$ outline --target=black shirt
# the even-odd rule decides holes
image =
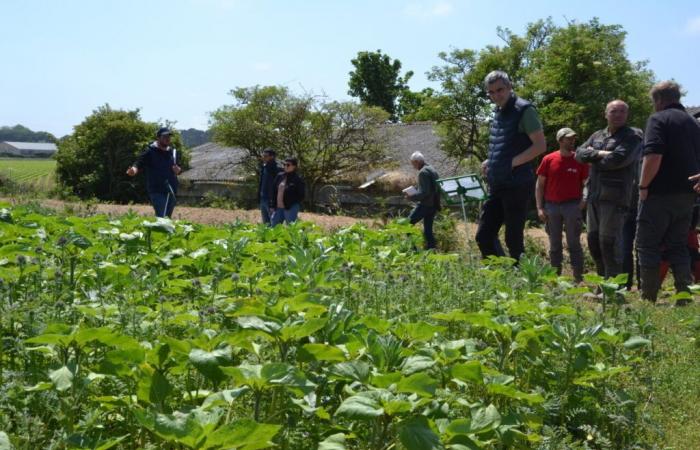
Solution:
[[[174,149],[169,147],[165,150],[161,150],[155,142],[139,155],[137,161],[133,164],[140,171],[145,170],[146,178],[146,187],[148,193],[169,193],[168,183],[176,194],[177,193],[178,183],[177,177],[173,171],[172,166],[177,163],[174,159]],[[180,156],[179,151],[176,156],[179,162]]]
[[[694,117],[687,113],[681,104],[672,104],[665,109],[652,114],[646,124],[643,155],[658,154],[663,156],[658,172],[649,185],[649,194],[662,194],[691,193],[693,184],[687,178],[700,172],[700,125]]]

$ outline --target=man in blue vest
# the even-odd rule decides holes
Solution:
[[[534,195],[535,173],[532,161],[546,150],[546,142],[541,121],[534,106],[529,102],[518,97],[513,91],[511,82],[507,74],[501,71],[493,71],[485,77],[485,87],[490,98],[496,105],[494,117],[491,123],[488,153],[488,159],[482,163],[482,171],[486,177],[489,189],[488,196],[482,207],[476,239],[483,257],[492,255],[505,256],[498,235],[501,226],[505,224],[505,242],[511,257],[518,261],[524,250],[524,228],[529,205]]]

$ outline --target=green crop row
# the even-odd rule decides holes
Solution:
[[[634,394],[623,387],[647,382],[636,375],[653,351],[652,330],[646,317],[616,303],[616,284],[588,277],[602,288],[602,305],[591,306],[580,300],[581,292],[536,258],[523,260],[517,269],[506,259],[491,259],[484,264],[453,255],[416,252],[422,238],[415,228],[395,222],[379,230],[357,225],[328,234],[306,223],[274,228],[237,223],[226,227],[210,227],[161,219],[53,216],[27,207],[0,210],[0,333],[0,448],[151,449],[408,449],[545,449],[642,448],[645,423]]]

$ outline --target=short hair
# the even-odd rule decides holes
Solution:
[[[494,70],[487,75],[484,79],[484,85],[487,87],[492,84],[500,80],[508,87],[512,87],[512,83],[507,73],[503,71],[499,70]]]
[[[653,86],[650,91],[650,95],[654,101],[660,101],[666,103],[676,103],[680,102],[681,96],[681,86],[676,82],[672,80],[666,80],[658,83]]]
[[[274,149],[268,148],[266,149],[264,149],[262,153],[264,155],[276,156],[276,153]]]
[[[620,99],[616,99],[607,103],[605,108],[606,114],[611,105],[612,105],[616,103],[620,103],[624,106],[626,110],[629,110],[629,105],[624,101]]]
[[[288,163],[296,167],[297,165],[298,167],[298,159],[294,157],[289,157],[285,159],[285,163]]]
[[[416,150],[410,157],[410,161],[418,161],[425,162],[425,158],[423,154],[421,152],[417,151]]]

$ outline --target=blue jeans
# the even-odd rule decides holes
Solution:
[[[156,217],[171,217],[176,203],[176,198],[172,194],[166,193],[149,193],[150,198],[156,214]]]
[[[259,208],[260,207],[262,223],[268,225],[272,224],[271,223],[271,215],[270,211],[269,200],[262,198],[260,200]]]
[[[277,208],[275,209],[271,219],[271,225],[274,226],[281,224],[285,222],[288,224],[295,222],[297,220],[300,209],[300,204],[296,203],[287,209],[283,208]]]
[[[421,220],[423,220],[423,232],[425,240],[425,249],[436,249],[436,240],[433,231],[433,225],[435,216],[437,212],[436,207],[422,205],[418,204],[409,215],[410,224],[415,224]]]

